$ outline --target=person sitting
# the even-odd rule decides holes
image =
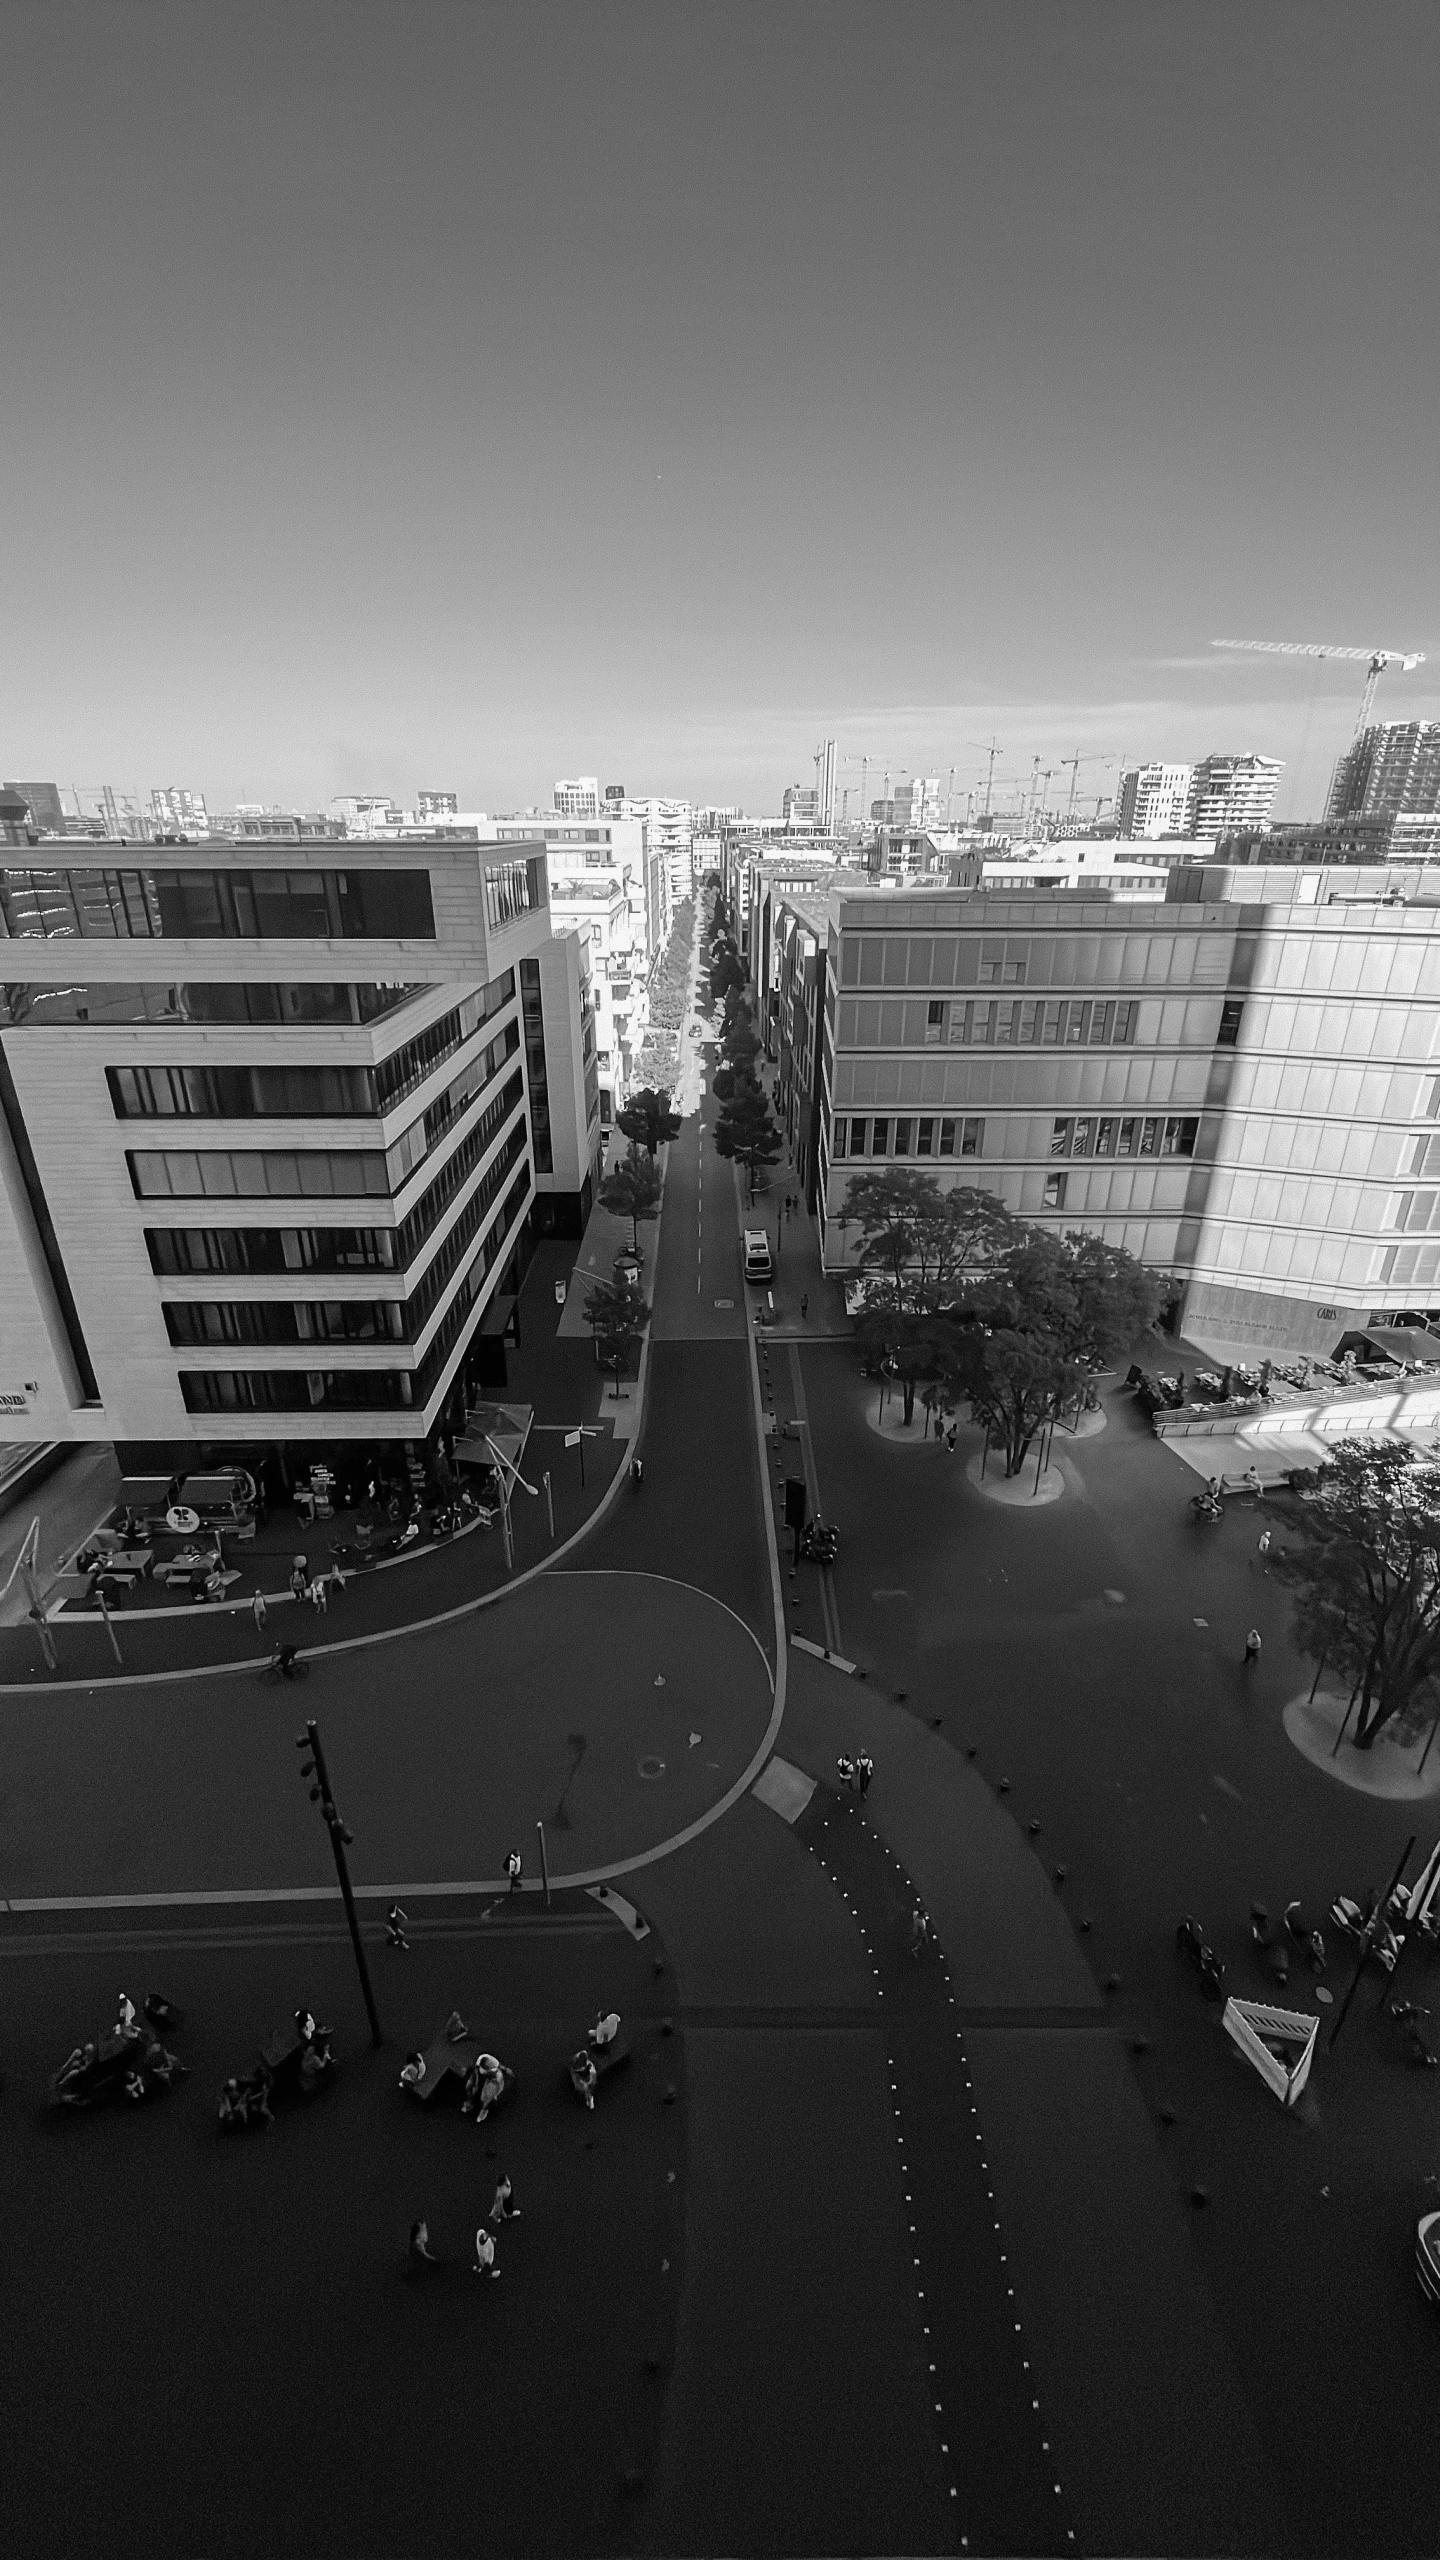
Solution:
[[[619,2014],[613,2011],[602,2013],[589,2031],[589,2043],[596,2051],[603,2050],[614,2042],[621,2023]]]
[[[173,2053],[169,2052],[157,2038],[147,2045],[144,2056],[144,2067],[151,2077],[167,2087],[186,2074],[186,2068]]]
[[[276,1658],[276,1667],[281,1677],[288,1681],[293,1681],[297,1675],[297,1665],[299,1648],[294,1642],[286,1642],[279,1646]]]
[[[240,2120],[245,2109],[238,2078],[232,2075],[223,2085],[218,2105],[218,2119],[223,2128],[232,2126]]]
[[[600,2076],[595,2067],[595,2056],[591,2053],[587,2053],[583,2046],[570,2063],[570,2074],[580,2095],[593,2114],[595,2105],[595,2086]]]
[[[138,2036],[139,2030],[136,2023],[137,2015],[135,2006],[123,1989],[118,1996],[117,2016],[115,2032],[118,2036],[129,2039]]]
[[[1253,1464],[1246,1469],[1242,1482],[1247,1490],[1259,1494],[1262,1490],[1261,1475]]]
[[[423,2053],[415,2049],[409,2055],[399,2074],[399,2086],[412,2092],[418,2091],[426,2075],[426,2066]]]
[[[302,2008],[295,2011],[293,2021],[295,2032],[302,2045],[311,2045],[317,2033],[317,2023],[313,2014],[308,2009]]]
[[[317,2037],[305,2044],[299,2059],[299,2082],[302,2095],[308,2095],[329,2075],[332,2065],[328,2044],[320,2042]]]

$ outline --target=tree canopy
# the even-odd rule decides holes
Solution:
[[[646,1086],[632,1096],[624,1109],[616,1114],[616,1126],[636,1147],[643,1148],[652,1164],[660,1144],[669,1142],[679,1136],[682,1117],[672,1109],[670,1091]]]
[[[896,1312],[933,1312],[956,1295],[965,1274],[992,1266],[1023,1234],[1020,1224],[994,1195],[969,1185],[943,1190],[935,1176],[910,1168],[883,1165],[849,1179],[841,1218],[860,1228],[854,1252],[862,1269],[883,1277]]]
[[[649,1158],[640,1154],[632,1141],[628,1155],[603,1178],[598,1194],[601,1205],[611,1213],[631,1221],[633,1243],[638,1252],[638,1224],[643,1219],[651,1219],[658,1214],[661,1187],[658,1170]]]
[[[597,1364],[611,1369],[617,1376],[637,1358],[641,1337],[650,1320],[651,1309],[638,1287],[633,1289],[603,1279],[593,1284],[585,1296],[584,1312],[595,1343]]]
[[[1388,1722],[1412,1709],[1425,1685],[1440,1676],[1440,1465],[1402,1443],[1338,1442],[1333,1458],[1293,1479],[1300,1498],[1293,1541],[1275,1555],[1271,1571],[1294,1592],[1294,1625],[1299,1644],[1340,1674],[1358,1695],[1359,1712],[1352,1739],[1364,1751]]]
[[[724,1102],[714,1130],[715,1148],[720,1157],[736,1159],[746,1165],[752,1199],[759,1169],[777,1161],[782,1151],[782,1141],[766,1098],[753,1079],[737,1077],[732,1093]]]

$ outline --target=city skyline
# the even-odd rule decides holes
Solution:
[[[775,808],[826,735],[875,768],[947,771],[993,732],[1018,768],[1080,752],[1138,761],[1257,751],[1285,762],[1276,816],[1318,815],[1359,704],[1350,667],[1212,653],[1217,631],[1426,650],[1437,559],[1427,472],[1436,356],[1413,314],[1425,306],[1435,187],[1418,68],[1438,43],[1428,7],[1157,10],[1124,0],[1057,6],[687,8],[430,8],[423,41],[378,5],[184,14],[68,1],[11,13],[12,85],[30,101],[1,162],[0,290],[7,326],[5,560],[14,595],[0,662],[7,771],[189,778],[220,807],[445,784],[487,810],[544,801],[553,774],[603,765],[665,791]],[[1381,683],[1380,718],[1438,716],[1440,658]]]

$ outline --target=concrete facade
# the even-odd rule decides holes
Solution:
[[[7,849],[0,864],[0,1284],[5,1312],[0,1370],[7,1438],[139,1442],[261,1441],[423,1436],[441,1409],[487,1308],[524,1252],[533,1180],[518,969],[551,932],[542,847],[290,845],[283,849],[211,841],[201,846],[115,848],[132,859],[101,870],[89,845]]]

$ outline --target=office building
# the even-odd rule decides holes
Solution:
[[[150,814],[152,831],[156,836],[178,835],[193,839],[206,837],[210,831],[210,821],[203,793],[173,785],[152,790],[150,796]]]
[[[66,814],[58,786],[52,782],[7,782],[2,786],[5,793],[23,800],[26,804],[28,815],[23,823],[32,833],[62,835],[66,832]]]
[[[1440,722],[1386,722],[1367,727],[1337,767],[1325,813],[1329,821],[1357,817],[1392,820],[1401,817],[1440,817]]]
[[[1172,1278],[1186,1336],[1213,1355],[1327,1353],[1352,1328],[1440,1303],[1440,911],[1423,866],[1358,867],[1173,865],[1165,899],[1122,902],[1082,889],[1025,893],[807,885],[771,925],[782,954],[799,926],[817,951],[804,1049],[818,1059],[810,1197],[830,1271],[853,1268],[843,1200],[851,1172],[876,1163],[913,1163],[948,1183],[979,1183],[1037,1224],[1099,1233]]]
[[[93,846],[52,843],[0,853],[0,1303],[5,1307],[0,1392],[23,1401],[9,1436],[207,1446],[424,1437],[448,1403],[485,1334],[502,1326],[527,1255],[535,1177],[527,1111],[520,963],[543,954],[551,923],[542,843],[460,847],[438,839],[430,845],[208,842],[202,849],[148,846],[134,863],[101,865]],[[548,1085],[552,1126],[567,1089],[563,1074]]]
[[[432,791],[420,791],[417,797],[417,815],[423,821],[443,822],[458,815],[458,795],[452,791]]]
[[[589,868],[552,874],[550,885],[551,910],[555,932],[576,935],[585,949],[596,1043],[595,1063],[600,1124],[607,1131],[628,1097],[648,1019],[645,954],[624,880],[617,871]]]
[[[818,826],[819,795],[814,787],[807,788],[798,784],[786,787],[782,796],[782,821],[787,826]]]
[[[1201,839],[1214,839],[1231,830],[1262,831],[1267,828],[1284,762],[1257,755],[1208,755],[1195,766],[1191,832]]]
[[[1117,833],[1126,838],[1185,837],[1193,832],[1195,798],[1195,768],[1191,765],[1153,762],[1128,770],[1121,775],[1116,804]]]
[[[519,968],[530,1118],[536,1181],[532,1218],[535,1235],[581,1237],[604,1169],[605,1131],[601,1120],[596,1016],[588,940],[580,931],[556,931]]]
[[[601,814],[600,786],[597,777],[583,777],[556,782],[553,792],[553,810],[556,815],[571,818],[597,817]]]

